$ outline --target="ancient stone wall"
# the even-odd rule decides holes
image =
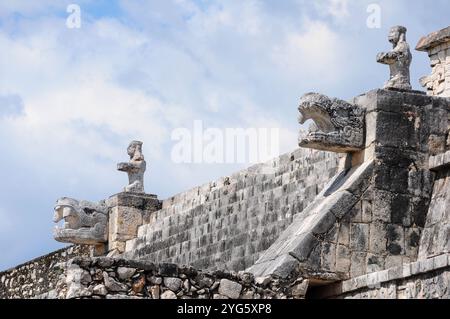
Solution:
[[[150,218],[150,223],[139,228],[137,238],[127,241],[124,258],[139,259],[145,258],[154,262],[169,262],[190,265],[198,269],[218,269],[241,270],[250,266],[257,260],[261,253],[269,247],[300,212],[313,200],[323,187],[336,172],[339,158],[338,154],[305,149],[299,149],[267,163],[256,165],[226,178],[196,188],[163,201],[162,209],[153,213]]]
[[[104,257],[96,258],[77,258],[70,262],[67,269],[67,276],[61,280],[57,293],[58,298],[70,299],[74,298],[93,299],[219,299],[269,299],[304,298],[309,281],[301,278],[284,281],[274,277],[254,278],[250,273],[217,271],[211,272],[199,271],[191,267],[182,267],[175,264],[164,263],[156,264],[146,261],[128,260]]]
[[[398,26],[391,29],[390,38],[396,49],[377,55],[377,61],[391,65],[390,79],[383,90],[377,89],[361,95],[348,102],[316,93],[308,93],[299,101],[300,123],[311,120],[315,123],[298,141],[301,149],[161,201],[155,195],[143,194],[143,176],[145,165],[138,140],[129,145],[130,163],[119,163],[118,169],[129,172],[139,166],[138,174],[129,174],[129,184],[124,191],[98,203],[61,198],[55,208],[56,223],[73,213],[85,220],[83,225],[64,223],[55,240],[93,245],[91,255],[108,255],[100,258],[88,257],[88,248],[76,245],[44,256],[0,274],[0,298],[131,298],[146,299],[301,298],[450,298],[450,190],[450,133],[450,46],[450,27],[423,37],[417,45],[417,50],[429,52],[433,74],[420,80],[429,95],[411,89],[409,73],[410,51],[405,39],[406,28]]]
[[[74,245],[56,251],[0,273],[0,298],[24,298],[49,297],[56,297],[54,289],[62,274],[64,277],[65,264],[69,259],[80,256],[89,256],[90,251],[88,246]]]
[[[366,125],[366,141],[364,150],[347,155],[349,167],[339,172],[312,204],[303,211],[249,270],[257,275],[284,274],[299,272],[317,280],[328,281],[350,278],[404,264],[417,259],[420,235],[425,223],[432,191],[433,177],[428,167],[428,153],[445,148],[449,100],[429,96],[416,92],[405,92],[390,90],[374,90],[358,97],[353,102],[365,109]]]
[[[324,287],[319,287],[308,292],[312,298],[369,299],[431,299],[435,298],[442,299],[450,299],[450,293],[449,287],[450,281],[450,254],[441,254],[441,255],[391,268],[381,271],[357,277],[335,284]]]
[[[402,280],[398,280],[391,282],[381,284],[379,288],[370,288],[362,289],[359,291],[345,294],[339,297],[341,299],[449,299],[448,287],[450,278],[450,269],[447,268],[447,270],[433,271],[425,273]]]
[[[450,252],[450,165],[450,151],[439,154],[430,158],[430,169],[435,172],[435,179],[432,196],[426,219],[425,227],[422,233],[419,249],[419,259],[423,259]]]
[[[427,51],[430,58],[430,65],[432,69],[431,75],[420,78],[421,85],[426,89],[428,94],[431,95],[446,97],[450,97],[450,27],[432,33],[422,38],[417,45],[416,49],[420,51]]]

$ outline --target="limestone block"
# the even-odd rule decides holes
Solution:
[[[295,298],[304,298],[304,297],[306,294],[307,289],[309,285],[309,280],[303,280],[303,281],[295,285],[291,288],[291,295]]]
[[[372,203],[371,201],[363,200],[361,204],[362,206],[361,217],[361,221],[364,223],[370,223],[372,220]]]
[[[338,235],[338,242],[340,245],[349,246],[350,242],[350,223],[348,220],[344,220],[344,219],[339,223],[338,230],[339,228]]]
[[[95,286],[94,286],[93,290],[93,294],[102,296],[106,296],[108,292],[106,288],[103,284],[99,284]]]
[[[374,198],[373,203],[373,220],[377,222],[391,222],[391,212],[392,194],[386,191],[375,189],[373,195]]]
[[[133,238],[137,236],[137,231],[138,227],[142,225],[142,211],[136,208],[122,206],[118,206],[111,209],[110,217],[109,232],[110,237],[109,242],[120,241],[125,241]]]
[[[106,289],[111,292],[124,292],[128,290],[127,285],[118,282],[110,276],[108,274],[105,270],[103,273],[103,276]]]
[[[369,253],[367,255],[367,273],[380,271],[384,269],[384,257],[377,255]]]
[[[158,285],[153,285],[152,287],[151,285],[150,292],[153,300],[154,299],[159,299],[160,297],[160,286]]]
[[[369,229],[370,234],[369,243],[369,251],[375,254],[381,254],[385,252],[386,251],[387,241],[386,235],[385,224],[382,222],[375,221],[370,224]]]
[[[232,299],[238,299],[242,290],[242,285],[236,282],[226,279],[221,279],[218,292],[222,295],[226,296]]]
[[[177,298],[176,294],[172,291],[170,290],[168,290],[164,292],[160,295],[160,299],[177,299]],[[155,297],[154,299],[156,299]]]
[[[413,257],[417,256],[420,240],[421,231],[417,228],[408,228],[406,229],[405,230],[405,254],[408,256]]]
[[[176,292],[180,290],[183,282],[182,281],[181,279],[173,277],[167,277],[165,278],[164,279],[164,284],[166,287],[174,292]]]
[[[434,269],[434,258],[427,258],[429,259],[421,260],[419,262],[419,272],[422,273],[428,272]]]
[[[450,255],[444,254],[434,257],[434,268],[436,269],[445,267],[449,264],[448,261],[448,256],[450,256]]]
[[[403,260],[402,256],[387,256],[385,260],[385,268],[387,269],[402,266],[403,262]]]
[[[261,276],[263,277],[259,276],[261,277],[257,277],[255,278],[255,282],[258,286],[259,285],[263,287],[267,286],[270,282],[271,281],[271,277],[269,276]]]
[[[122,280],[127,280],[133,276],[135,272],[135,269],[131,268],[123,267],[119,267],[117,270],[118,277]]]
[[[392,224],[388,224],[386,227],[387,243],[387,250],[390,254],[395,255],[402,255],[405,253],[404,248],[405,244],[404,237],[404,230],[402,226]]]
[[[296,237],[294,241],[287,250],[293,256],[298,260],[301,261],[306,261],[310,255],[311,251],[319,244],[319,242],[316,237],[310,234],[306,233],[300,235]]]
[[[387,268],[386,270],[380,271],[378,273],[378,279],[380,283],[383,283],[388,281],[389,280],[389,276]]]
[[[388,280],[391,281],[398,279],[403,278],[403,266],[396,266],[398,267],[389,268],[388,271]]]
[[[368,224],[358,223],[352,223],[350,229],[350,249],[358,251],[366,251],[368,250],[369,242],[369,226]]]
[[[350,276],[355,277],[360,276],[366,273],[366,253],[362,252],[352,252],[351,255]]]
[[[375,272],[367,275],[367,286],[371,288],[371,287],[375,287],[380,284],[379,275],[380,274]]]
[[[321,251],[321,270],[328,271],[334,271],[336,266],[336,244],[330,243],[323,243]]]

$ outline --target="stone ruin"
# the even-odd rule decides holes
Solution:
[[[449,298],[450,266],[450,124],[450,27],[422,38],[415,49],[428,52],[431,60],[432,74],[420,80],[427,93],[411,90],[409,68],[412,56],[406,41],[406,28],[397,25],[391,29],[389,40],[393,45],[392,51],[378,54],[377,61],[390,66],[390,77],[383,89],[376,89],[346,101],[316,93],[308,93],[299,100],[300,125],[311,119],[310,130],[299,137],[299,149],[274,159],[161,201],[156,196],[144,192],[143,176],[146,166],[142,151],[142,142],[133,141],[128,148],[130,163],[119,163],[118,170],[128,172],[129,184],[122,192],[98,203],[62,198],[56,202],[54,222],[64,221],[63,227],[55,230],[55,239],[73,245],[0,273],[0,298],[146,298],[159,299],[362,298]]]
[[[396,26],[391,28],[388,38],[389,42],[393,44],[393,49],[388,52],[382,52],[377,55],[377,62],[380,63],[389,65],[390,69],[390,78],[384,86],[384,89],[390,89],[411,90],[412,88],[410,82],[410,68],[412,57],[408,43],[406,41],[406,35],[407,29],[402,26]]]
[[[120,171],[127,172],[129,180],[129,184],[124,188],[124,192],[140,193],[144,193],[144,174],[146,170],[146,162],[142,153],[142,141],[132,141],[127,148],[127,152],[130,157],[130,161],[127,163],[119,163],[117,169]]]

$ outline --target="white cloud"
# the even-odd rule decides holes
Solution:
[[[280,152],[286,152],[297,148],[297,99],[305,92],[313,90],[341,97],[352,96],[383,82],[386,73],[372,59],[378,48],[374,39],[380,36],[380,47],[387,45],[384,31],[369,30],[365,27],[366,13],[364,1],[325,0],[318,6],[307,0],[275,2],[219,0],[213,2],[181,0],[167,1],[120,1],[119,8],[123,10],[120,17],[94,18],[88,11],[87,0],[80,1],[83,22],[81,29],[66,29],[65,24],[65,2],[45,1],[3,1],[0,5],[0,17],[4,17],[0,31],[0,71],[0,96],[17,95],[24,101],[20,117],[1,117],[1,140],[8,148],[6,163],[1,172],[10,182],[4,189],[13,188],[22,191],[25,184],[27,193],[41,199],[38,205],[31,199],[25,205],[19,205],[20,199],[5,198],[10,202],[5,207],[17,207],[21,219],[34,221],[44,229],[51,223],[48,213],[57,196],[71,196],[94,200],[106,197],[119,190],[126,182],[126,175],[115,171],[115,163],[128,159],[125,150],[130,139],[142,139],[148,165],[146,189],[162,198],[221,176],[230,174],[247,165],[176,165],[170,162],[171,130],[177,127],[191,127],[194,120],[202,119],[206,127],[280,128]],[[393,19],[409,20],[410,12],[406,14],[382,1],[384,23]],[[15,211],[2,211],[0,216],[18,216]],[[20,12],[28,18],[12,17],[11,12]]]
[[[348,7],[349,5],[349,1],[347,0],[326,0],[324,5],[322,7],[325,12],[335,18],[341,20],[348,17],[349,15],[349,11]]]
[[[307,26],[301,31],[295,31],[285,34],[282,44],[273,48],[273,62],[279,64],[287,74],[291,74],[295,76],[300,76],[306,80],[310,80],[326,82],[334,81],[339,77],[343,59],[346,49],[338,35],[325,23],[317,21],[306,21],[304,25]]]
[[[274,83],[280,87],[292,85],[292,80],[300,77],[312,82],[331,82],[339,75],[340,61],[340,38],[323,22],[304,20],[300,26],[284,23],[283,18],[272,18],[269,11],[257,1],[220,1],[202,8],[190,1],[181,1],[158,3],[126,1],[120,4],[133,19],[133,24],[111,18],[84,21],[81,29],[68,29],[64,27],[64,19],[48,18],[19,23],[15,36],[0,31],[0,48],[5,48],[6,59],[0,61],[4,76],[0,80],[0,89],[20,94],[24,102],[24,116],[8,123],[10,137],[22,145],[25,156],[33,159],[32,167],[50,174],[50,166],[60,173],[67,169],[67,183],[75,188],[93,175],[99,188],[107,184],[115,173],[104,163],[114,163],[123,157],[124,148],[129,139],[143,139],[147,157],[154,167],[160,165],[171,171],[170,163],[166,162],[170,152],[170,130],[176,127],[189,127],[195,119],[203,119],[208,127],[281,127],[281,151],[288,151],[296,147],[296,121],[286,123],[286,118],[270,105],[270,99],[276,97],[270,91],[262,92],[258,87]],[[163,37],[158,26],[162,16],[170,26]],[[48,156],[55,150],[61,151],[67,156]],[[134,24],[141,24],[144,28],[135,28]],[[292,113],[296,114],[293,98]],[[197,183],[193,175],[190,183]]]

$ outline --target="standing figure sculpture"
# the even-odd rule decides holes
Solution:
[[[142,151],[142,142],[138,141],[132,141],[127,148],[127,152],[130,157],[130,161],[127,163],[119,163],[117,169],[120,171],[127,172],[129,179],[129,185],[124,188],[124,192],[144,193],[144,173],[146,169],[146,163],[143,156]]]
[[[406,28],[402,26],[395,26],[391,28],[388,39],[393,45],[393,50],[388,52],[382,52],[377,55],[377,62],[380,63],[389,65],[390,69],[390,78],[386,83],[384,87],[386,89],[394,88],[395,89],[411,90],[412,88],[410,82],[410,70],[409,70],[412,58],[408,43],[406,41]]]

